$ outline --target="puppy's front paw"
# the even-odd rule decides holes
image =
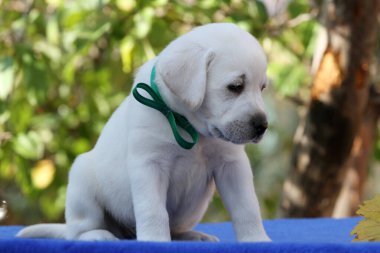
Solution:
[[[262,237],[261,237],[256,241],[258,242],[271,242],[272,240],[266,235]]]
[[[218,242],[219,240],[217,237],[203,233],[195,231],[186,231],[188,232],[178,233],[172,234],[172,240],[187,241],[201,241],[214,242]]]
[[[243,238],[239,238],[239,241],[242,242],[271,242],[272,240],[265,234],[266,235],[252,236],[254,237],[250,236],[244,237]]]

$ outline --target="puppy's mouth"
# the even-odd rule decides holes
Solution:
[[[211,133],[213,137],[221,139],[225,141],[230,142],[236,144],[244,144],[248,142],[249,142],[249,140],[247,141],[241,140],[237,140],[230,138],[227,137],[219,128],[215,127],[214,126],[211,130]]]
[[[210,131],[211,135],[216,138],[222,139],[222,140],[236,144],[245,144],[251,142],[256,143],[260,142],[263,137],[264,134],[259,135],[255,136],[251,139],[246,140],[240,139],[235,139],[229,138],[218,128],[214,126],[210,129]]]
[[[213,137],[222,139],[226,141],[230,141],[223,133],[223,132],[216,127],[212,127],[211,132],[211,133]]]
[[[251,140],[253,143],[257,143],[260,142],[263,137],[264,134],[258,136],[256,136]]]

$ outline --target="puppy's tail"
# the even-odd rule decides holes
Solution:
[[[16,237],[29,238],[48,238],[65,239],[66,229],[66,225],[64,224],[38,224],[36,225],[28,226],[17,233]]]

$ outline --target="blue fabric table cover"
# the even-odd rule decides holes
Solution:
[[[196,226],[196,230],[201,231],[215,235],[219,237],[221,241],[217,243],[199,242],[178,242],[162,243],[127,241],[128,240],[113,242],[88,242],[70,241],[46,239],[23,239],[14,237],[17,232],[23,227],[19,226],[4,226],[0,227],[0,253],[7,252],[15,253],[26,252],[32,253],[39,252],[54,252],[58,253],[67,252],[77,253],[82,252],[94,253],[101,252],[139,252],[156,253],[167,252],[172,253],[176,252],[180,253],[197,252],[213,253],[219,252],[223,253],[258,252],[262,253],[271,252],[278,253],[287,252],[291,253],[306,252],[312,253],[317,252],[337,253],[346,252],[380,253],[380,243],[352,243],[350,233],[354,226],[359,222],[360,218],[337,219],[321,218],[316,219],[284,219],[268,220],[264,221],[264,225],[273,242],[267,243],[240,243],[236,241],[231,222],[202,224]]]

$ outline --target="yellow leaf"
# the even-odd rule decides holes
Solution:
[[[372,199],[364,202],[364,204],[360,206],[358,212],[357,210],[357,214],[364,216],[366,218],[370,219],[374,219],[378,221],[380,221],[380,195],[378,195],[374,198]]]
[[[35,187],[39,189],[44,189],[50,185],[54,177],[55,171],[55,167],[52,161],[50,160],[42,160],[38,162],[34,168],[32,168],[31,174],[32,182]]]
[[[357,213],[365,218],[364,220],[360,221],[352,231],[350,235],[355,235],[354,242],[373,241],[380,241],[380,195],[376,195],[372,200],[365,201],[364,204],[359,207]]]
[[[132,11],[136,6],[136,0],[117,0],[116,2],[116,6],[121,10],[128,12]]]
[[[121,55],[123,66],[123,70],[128,73],[133,69],[133,50],[135,46],[133,39],[131,37],[127,36],[122,42],[120,50],[121,51]]]

